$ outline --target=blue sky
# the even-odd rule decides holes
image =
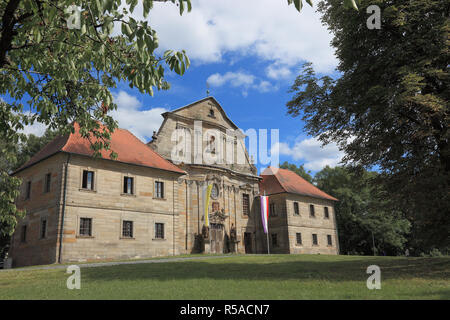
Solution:
[[[157,130],[163,119],[161,113],[175,109],[205,97],[208,83],[211,96],[215,97],[235,124],[242,129],[280,129],[280,162],[287,161],[297,164],[304,164],[307,169],[315,172],[327,165],[335,166],[343,156],[334,144],[322,148],[317,140],[306,135],[303,130],[304,123],[298,118],[293,118],[286,113],[286,104],[293,96],[288,91],[304,62],[311,61],[319,74],[327,74],[335,77],[336,58],[329,44],[331,36],[321,24],[319,15],[307,5],[300,14],[284,0],[193,0],[193,11],[180,17],[177,7],[171,4],[156,4],[149,17],[150,24],[158,33],[160,40],[159,54],[167,49],[185,49],[191,60],[191,66],[182,77],[169,72],[167,79],[173,87],[167,91],[156,91],[153,97],[139,93],[137,89],[130,89],[127,83],[119,83],[117,89],[112,91],[119,109],[114,115],[122,128],[128,129],[145,142],[149,141],[153,130]],[[44,128],[36,126],[26,130],[39,134]],[[133,15],[141,19],[139,5]]]

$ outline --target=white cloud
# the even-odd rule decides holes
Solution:
[[[297,66],[305,60],[312,62],[318,72],[328,72],[333,70],[337,63],[333,50],[330,46],[331,36],[326,28],[320,23],[320,15],[306,4],[299,14],[292,5],[288,6],[286,1],[280,0],[214,0],[193,0],[193,7],[191,12],[180,15],[177,7],[169,3],[155,3],[149,17],[150,24],[158,33],[160,41],[160,50],[173,49],[177,50],[185,49],[194,63],[204,63],[221,61],[225,53],[234,52],[245,56],[254,55],[259,58],[282,67],[277,70],[273,69],[269,72],[270,76],[277,78],[286,76],[290,67]],[[142,6],[138,5],[132,15],[141,19]]]
[[[277,90],[278,89],[277,87],[273,87],[271,83],[267,81],[260,81],[259,84],[256,85],[256,89],[260,91],[261,92],[268,92],[273,90]]]
[[[151,137],[154,131],[158,130],[163,120],[161,114],[169,110],[162,108],[154,108],[146,110],[141,110],[143,104],[134,96],[130,95],[124,91],[119,91],[119,93],[114,95],[114,102],[118,105],[117,110],[110,113],[112,117],[119,122],[119,127],[130,131],[143,142],[147,142]]]
[[[41,136],[44,134],[47,128],[45,124],[37,122],[36,122],[32,125],[30,125],[24,126],[24,128],[21,132],[28,135],[31,134],[35,135],[40,137]]]
[[[250,74],[243,72],[227,72],[224,74],[216,73],[209,76],[207,80],[207,83],[214,87],[218,87],[226,85],[233,87],[237,87],[242,89],[243,96],[248,96],[248,89],[254,89],[260,92],[266,92],[273,91],[278,89],[278,87],[274,86],[269,82],[264,80],[259,80],[254,76]]]
[[[290,77],[292,74],[291,70],[286,66],[281,65],[277,64],[270,64],[266,69],[266,73],[268,77],[275,80],[284,79]]]
[[[279,152],[280,155],[286,155],[295,160],[304,160],[304,167],[309,170],[316,171],[320,170],[326,166],[334,167],[339,164],[344,155],[343,151],[340,151],[337,145],[333,143],[323,146],[321,142],[315,138],[309,138],[302,140],[297,140],[292,147],[288,144],[283,142],[275,144],[272,149],[273,153]]]
[[[218,87],[223,85],[228,84],[234,87],[249,86],[253,84],[256,78],[252,75],[241,72],[228,72],[223,75],[216,73],[208,77],[207,82],[212,86]]]

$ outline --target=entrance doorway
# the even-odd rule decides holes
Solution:
[[[210,224],[211,240],[211,253],[223,253],[224,251],[224,228],[223,224],[212,223]]]
[[[252,246],[252,236],[250,232],[245,232],[244,235],[244,239],[245,253],[250,254],[248,253],[253,253]]]

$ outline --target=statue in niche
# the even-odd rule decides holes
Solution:
[[[236,230],[233,223],[232,224],[230,230],[230,237],[231,241],[235,241],[236,239]]]
[[[202,235],[204,239],[209,239],[209,227],[208,227],[204,225],[203,224],[202,231]]]
[[[207,152],[212,153],[210,154],[215,154],[216,152],[215,140],[215,136],[211,136],[207,144]]]

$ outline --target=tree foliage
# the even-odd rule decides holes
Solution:
[[[355,171],[344,167],[331,168],[327,166],[315,175],[314,181],[320,189],[339,199],[335,206],[341,254],[373,254],[373,241],[375,245],[375,253],[379,255],[383,254],[392,255],[403,254],[410,228],[410,224],[401,211],[393,211],[389,203],[389,197],[386,197],[386,191],[382,185],[372,183],[379,173],[362,170]]]
[[[110,150],[111,158],[117,157],[109,145],[110,134],[118,125],[109,115],[109,111],[116,109],[110,90],[115,87],[118,81],[124,81],[144,93],[153,94],[154,89],[165,89],[170,88],[164,77],[164,66],[182,75],[190,63],[184,51],[178,52],[168,50],[161,57],[154,54],[158,44],[158,36],[146,21],[137,21],[132,16],[138,0],[119,1],[115,0],[94,1],[52,0],[9,0],[0,2],[1,29],[0,34],[0,95],[5,98],[0,99],[0,136],[3,167],[0,172],[0,214],[1,232],[12,234],[17,218],[24,214],[15,207],[14,202],[19,192],[20,180],[8,175],[12,164],[18,164],[17,159],[18,144],[27,138],[19,132],[27,125],[39,122],[54,130],[65,131],[74,130],[69,124],[75,120],[80,124],[82,136],[90,140],[93,149],[98,156],[100,149]],[[69,10],[71,5],[77,6],[80,11],[79,27],[71,28],[69,22],[74,13]],[[190,0],[169,0],[179,6],[180,14],[191,9]],[[140,2],[146,17],[156,0],[145,0]],[[31,155],[23,150],[18,156]],[[100,123],[106,124],[106,129],[100,129]],[[34,147],[27,145],[34,152]]]
[[[16,154],[16,162],[12,169],[14,170],[19,168],[31,159],[31,157],[39,151],[56,137],[61,134],[57,131],[49,130],[48,128],[42,136],[37,136],[33,134],[28,134],[30,135],[25,136],[23,140],[21,140],[18,146]]]
[[[324,0],[319,3],[319,10],[323,15],[322,21],[334,35],[332,42],[339,60],[338,70],[341,74],[337,80],[326,76],[318,78],[310,64],[306,64],[292,87],[293,97],[287,104],[289,113],[293,116],[300,116],[307,122],[306,129],[309,134],[319,137],[324,143],[337,142],[346,153],[344,160],[346,164],[361,165],[367,168],[377,166],[383,174],[376,179],[386,186],[394,210],[405,211],[412,223],[413,232],[412,239],[416,247],[427,250],[432,247],[443,248],[450,246],[449,185],[450,179],[449,118],[449,70],[450,53],[448,40],[450,1],[426,0],[360,1],[361,9],[377,3],[381,9],[381,30],[371,30],[366,27],[367,15],[364,10],[350,16],[337,0]]]
[[[279,166],[279,167],[285,169],[287,169],[294,172],[306,180],[311,183],[313,183],[313,179],[311,175],[311,171],[306,171],[303,165],[298,166],[294,164],[289,163],[286,161]]]

